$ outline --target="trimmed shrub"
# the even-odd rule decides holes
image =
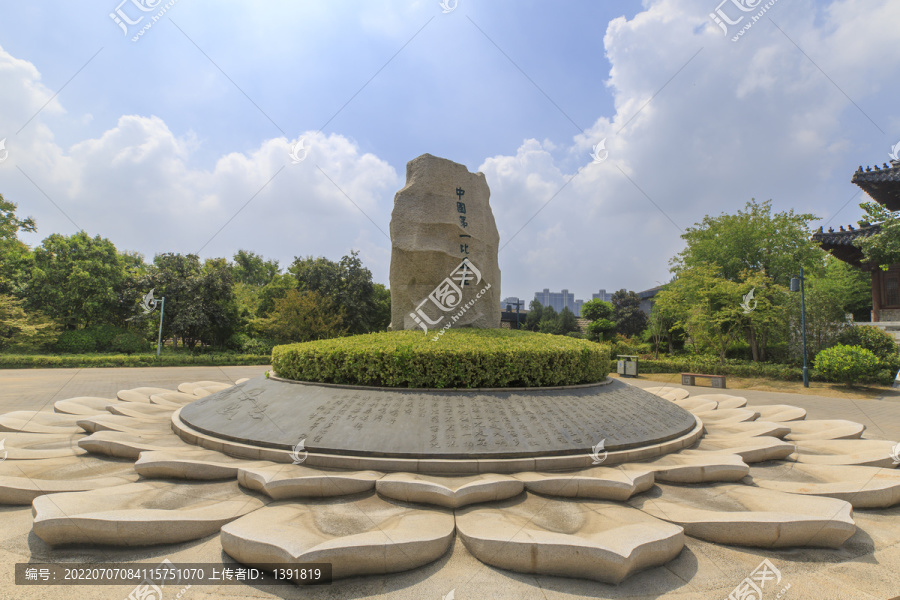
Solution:
[[[815,362],[816,369],[828,380],[843,383],[852,384],[858,381],[875,377],[880,366],[880,362],[875,354],[868,349],[857,346],[837,345],[821,351],[816,357]]]
[[[248,335],[244,333],[235,333],[229,337],[225,344],[228,349],[238,351],[242,351],[245,346],[252,341],[252,338]]]
[[[148,347],[148,342],[140,336],[132,332],[126,331],[116,336],[112,342],[111,347],[113,351],[123,353],[129,355],[146,351]]]
[[[880,328],[873,326],[854,326],[845,328],[838,337],[838,342],[843,345],[850,346],[858,346],[869,350],[881,360],[892,360],[898,358],[898,346],[893,336]]]
[[[56,345],[57,350],[62,353],[73,354],[81,354],[93,352],[96,348],[96,342],[94,338],[84,330],[70,330],[62,333],[57,340]]]
[[[87,328],[83,331],[91,336],[95,342],[95,349],[102,352],[111,350],[114,338],[126,331],[123,329],[112,325],[104,324]]]
[[[272,363],[277,376],[293,380],[387,387],[434,388],[529,387],[568,385],[603,381],[609,372],[609,355],[607,346],[563,336],[504,329],[449,329],[439,338],[416,331],[383,332],[278,346],[273,349]]]
[[[230,353],[195,355],[177,353],[179,354],[164,354],[158,358],[155,354],[128,355],[116,354],[71,355],[30,355],[0,354],[0,368],[12,369],[31,368],[80,368],[125,367],[172,366],[249,365],[270,365],[270,355],[245,355]]]

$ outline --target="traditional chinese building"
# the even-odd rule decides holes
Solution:
[[[858,222],[859,227],[841,226],[837,232],[832,226],[826,233],[821,226],[812,238],[824,249],[838,259],[871,273],[873,307],[872,312],[872,323],[880,323],[886,329],[894,329],[887,324],[900,326],[900,263],[891,265],[887,271],[883,271],[875,266],[864,263],[862,252],[854,243],[858,239],[868,237],[880,231],[880,225]],[[859,168],[853,175],[851,182],[858,186],[879,204],[892,211],[900,211],[900,161],[895,160],[889,165],[885,163],[882,168],[876,167]]]

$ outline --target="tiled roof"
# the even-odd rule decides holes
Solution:
[[[837,232],[831,227],[826,233],[821,226],[812,237],[824,250],[829,251],[838,259],[860,267],[862,259],[862,253],[854,244],[855,240],[868,237],[879,232],[880,224],[863,224],[858,228],[848,225],[846,230],[842,225]]]
[[[886,162],[881,169],[877,165],[873,168],[868,166],[864,171],[861,165],[853,175],[851,181],[858,186],[877,202],[892,211],[900,210],[900,161],[893,161],[889,166]]]

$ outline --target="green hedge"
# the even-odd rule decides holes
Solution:
[[[0,369],[45,368],[72,368],[117,367],[177,366],[246,365],[270,365],[271,356],[267,355],[246,355],[222,353],[195,355],[164,354],[158,358],[155,354],[129,355],[34,355],[0,354]]]
[[[449,329],[437,340],[419,331],[384,332],[280,346],[273,348],[272,362],[275,373],[281,377],[295,380],[372,386],[424,388],[531,387],[558,386],[602,381],[608,374],[608,347],[587,341],[561,336],[503,329]]]
[[[721,364],[718,358],[713,356],[676,356],[657,359],[639,359],[639,373],[680,373],[685,372],[722,375],[746,378],[763,378],[784,381],[802,381],[802,368],[774,363],[744,361],[733,359],[726,359],[725,364]],[[890,385],[893,381],[896,373],[888,368],[882,368],[873,376],[863,382]],[[824,375],[814,368],[809,367],[809,376],[812,381],[829,381]],[[610,370],[615,373],[617,366],[613,359],[610,363]]]

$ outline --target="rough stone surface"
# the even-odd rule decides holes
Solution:
[[[0,436],[5,432],[16,432],[40,434],[70,434],[80,432],[76,422],[81,417],[69,414],[49,412],[27,411],[16,411],[0,415]]]
[[[723,438],[705,438],[695,447],[700,452],[722,452],[739,455],[745,463],[753,463],[771,460],[784,459],[793,453],[796,449],[794,445],[773,437],[765,436],[755,437]]]
[[[841,439],[839,440],[813,441],[803,440],[795,442],[796,452],[789,456],[789,460],[801,463],[829,465],[848,465],[895,468],[899,465],[893,461],[893,454],[898,442],[879,440]]]
[[[654,387],[650,387],[644,388],[644,390],[662,397],[665,397],[671,401],[685,400],[691,394],[686,390],[680,388],[665,386],[656,386]]]
[[[407,502],[431,504],[448,508],[457,508],[476,503],[503,500],[519,494],[524,490],[523,482],[511,476],[498,474],[486,474],[462,477],[447,477],[433,476],[410,473],[392,473],[376,481],[376,490],[381,496]]]
[[[137,480],[139,476],[134,471],[130,462],[77,456],[70,456],[54,459],[23,461],[5,461],[0,464],[0,504],[13,505],[30,505],[36,497],[50,493],[83,491],[126,484]]]
[[[704,422],[704,426],[707,434],[707,439],[712,438],[728,437],[729,438],[748,437],[769,436],[779,438],[784,438],[793,430],[786,424],[760,420],[729,424],[724,425],[710,422]]]
[[[376,575],[408,570],[430,563],[445,554],[452,542],[454,531],[454,516],[450,511],[440,508],[412,507],[384,500],[371,493],[365,498],[307,501],[303,504],[289,503],[275,503],[222,527],[220,538],[223,550],[234,559],[246,565],[269,568],[299,563],[327,562],[332,564],[333,578],[338,579],[358,575]]]
[[[372,490],[376,481],[384,475],[375,471],[344,471],[319,469],[293,464],[279,464],[271,466],[251,468],[246,466],[238,470],[238,480],[241,485],[249,489],[262,492],[276,500],[305,497],[326,497],[350,495]]]
[[[690,450],[683,451],[638,464],[654,472],[656,481],[660,481],[672,483],[693,483],[735,481],[739,481],[749,473],[749,467],[739,455],[733,454],[705,452]]]
[[[168,482],[155,481],[134,483],[91,491],[51,494],[38,497],[33,501],[34,533],[48,544],[54,545],[91,543],[124,546],[148,545],[183,542],[213,534],[224,524],[265,505],[264,501],[242,492],[236,483],[180,484],[176,486]]]
[[[141,475],[148,478],[170,478],[198,480],[236,479],[238,470],[243,467],[249,468],[266,466],[274,464],[268,461],[252,461],[233,458],[219,452],[197,448],[192,450],[172,451],[142,451],[138,460],[134,465],[134,470]]]
[[[58,401],[54,405],[54,411],[58,413],[77,415],[85,415],[102,414],[107,411],[109,406],[122,403],[119,400],[96,397],[76,397]]]
[[[759,413],[759,419],[774,422],[788,422],[799,421],[805,419],[807,414],[806,410],[795,406],[787,405],[754,405],[751,409]]]
[[[197,448],[186,443],[173,434],[138,434],[116,431],[99,431],[77,441],[79,447],[93,454],[100,454],[112,457],[138,459],[142,451],[171,451],[192,450]]]
[[[759,418],[759,413],[753,410],[741,408],[723,409],[720,408],[715,410],[693,413],[705,424],[710,424],[727,425],[755,420]]]
[[[39,460],[64,457],[85,454],[86,452],[77,445],[79,441],[85,439],[84,431],[79,429],[80,433],[66,434],[43,434],[12,432],[0,434],[0,439],[3,439],[6,460],[14,461],[21,460]]]
[[[683,529],[628,507],[601,501],[584,501],[576,502],[542,498],[528,494],[501,503],[471,506],[457,511],[457,529],[467,549],[481,561],[493,566],[524,573],[537,573],[584,578],[617,584],[636,571],[669,562],[680,553],[684,545]]]
[[[874,467],[852,466],[771,463],[752,467],[750,474],[752,483],[760,487],[791,493],[831,497],[849,502],[856,508],[886,508],[900,503],[900,471]]]
[[[866,428],[865,425],[848,420],[836,419],[834,420],[807,420],[789,423],[790,431],[783,439],[794,441],[813,440],[859,439]]]
[[[658,485],[647,494],[632,499],[629,504],[653,516],[683,526],[687,535],[718,543],[770,548],[808,546],[838,548],[856,532],[851,505],[841,500],[800,495],[736,484],[713,484],[704,488]]]
[[[454,323],[452,327],[498,328],[500,324],[500,272],[498,260],[499,235],[489,202],[490,192],[483,173],[470,173],[465,166],[446,159],[424,154],[407,163],[407,183],[395,196],[390,226],[392,246],[390,270],[390,286],[393,330],[420,329],[420,325],[412,315],[424,313],[426,318],[432,322],[422,321],[431,332],[447,325],[470,301],[475,301]],[[461,286],[450,277],[465,258],[481,273],[481,282],[470,281],[469,285]],[[453,294],[438,295],[429,296],[440,286]],[[489,289],[477,301],[475,295],[489,285]],[[462,196],[457,196],[457,190],[465,191]]]

